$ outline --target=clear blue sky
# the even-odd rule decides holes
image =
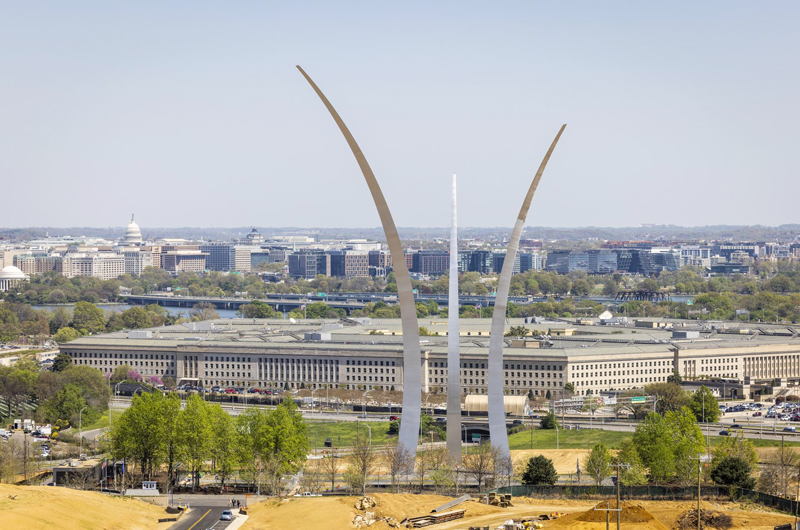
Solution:
[[[774,224],[798,222],[800,148],[799,78],[800,5],[797,1],[632,2],[375,2],[36,2],[0,3],[0,174],[3,184],[0,226],[123,226],[134,211],[141,226],[379,226],[379,221],[357,166],[333,121],[293,65],[302,64],[337,107],[371,162],[399,226],[447,226],[449,177],[458,172],[461,225],[510,227],[541,157],[561,124],[569,124],[536,196],[527,224],[554,226],[630,226],[642,223],[709,224]]]

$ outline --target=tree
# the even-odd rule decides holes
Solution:
[[[134,396],[131,405],[114,425],[111,432],[112,450],[115,459],[121,460],[125,458],[135,463],[138,467],[141,474],[147,479],[151,479],[161,461],[164,447],[163,442],[164,438],[162,427],[164,421],[162,404],[165,399],[161,393],[145,393]]]
[[[526,485],[554,485],[558,479],[558,475],[551,460],[541,455],[535,457],[529,458],[522,476],[522,483]]]
[[[238,464],[237,437],[234,421],[230,414],[223,410],[219,404],[215,404],[208,407],[208,418],[211,425],[211,448],[210,452],[216,472],[220,478],[221,486],[225,487],[226,479],[232,475]]]
[[[717,422],[720,416],[719,405],[717,400],[709,389],[704,385],[691,395],[689,406],[696,418],[698,422],[706,422],[713,423]]]
[[[646,385],[644,389],[646,395],[654,396],[658,400],[656,404],[656,412],[663,414],[669,411],[679,411],[683,407],[687,406],[691,403],[686,393],[679,384],[667,382],[665,383],[654,383]]]
[[[141,306],[135,306],[121,313],[121,320],[124,328],[131,329],[136,329],[152,327],[153,326],[153,322],[151,318],[151,313]]]
[[[549,412],[549,413],[541,418],[540,423],[540,429],[554,429],[558,428],[559,424],[556,416],[553,412]]]
[[[663,416],[651,412],[637,427],[633,440],[644,465],[650,469],[651,479],[655,482],[664,482],[675,478],[684,483],[691,482],[696,466],[695,459],[704,447],[703,435],[692,412],[687,406],[677,412],[669,411]]]
[[[73,312],[73,324],[78,331],[82,334],[91,334],[104,332],[106,328],[106,321],[105,316],[102,310],[93,304],[85,301],[76,302]]]
[[[111,382],[120,382],[126,380],[128,376],[128,372],[132,371],[133,369],[130,365],[124,364],[114,368],[111,378]]]
[[[788,485],[798,480],[798,462],[800,462],[800,457],[796,449],[786,446],[771,449],[765,453],[760,465],[760,472],[758,482],[759,491],[773,495],[786,496]]]
[[[754,489],[756,480],[752,477],[752,468],[746,460],[738,457],[725,457],[720,460],[714,462],[710,476],[714,483],[727,486],[734,486],[746,489]]]
[[[55,333],[54,339],[57,343],[62,344],[78,339],[81,335],[79,331],[74,328],[68,327],[62,327]]]
[[[193,489],[196,489],[199,484],[201,469],[211,455],[211,447],[213,434],[208,414],[208,406],[205,401],[196,394],[192,394],[187,401],[184,409],[178,414],[177,425],[178,453],[181,459],[189,467],[193,480]]]
[[[91,423],[95,421],[99,418],[99,413],[88,406],[85,399],[81,388],[75,384],[67,384],[44,404],[45,418],[48,422],[54,423],[59,419],[68,420],[71,426],[79,426],[79,418],[84,423]]]
[[[339,473],[340,467],[340,459],[336,457],[335,448],[333,448],[331,455],[323,459],[322,464],[326,477],[330,480],[330,490],[334,492],[336,478]]]
[[[510,337],[525,337],[528,333],[528,329],[523,326],[511,326],[508,332],[505,333],[505,336]]]
[[[741,458],[749,464],[753,470],[758,464],[759,458],[753,443],[745,437],[743,432],[739,431],[736,435],[722,438],[713,450],[713,460],[717,461],[727,457]]]
[[[421,336],[432,336],[433,334],[428,328],[424,326],[420,326],[418,332],[420,337]]]
[[[238,311],[241,316],[245,318],[259,318],[264,319],[273,318],[276,316],[276,312],[267,304],[258,300],[254,300],[253,302],[240,306]]]
[[[586,472],[594,481],[597,486],[601,485],[604,480],[611,476],[612,470],[612,456],[609,450],[604,444],[601,443],[594,446],[589,455],[587,455],[584,461],[584,468]]]
[[[366,494],[366,487],[370,476],[376,471],[379,460],[379,455],[372,445],[365,440],[360,440],[352,447],[349,461],[349,465],[346,474],[347,480],[351,487],[356,490],[360,490],[362,496]]]
[[[620,465],[619,471],[621,484],[628,486],[635,486],[647,484],[647,477],[645,473],[645,469],[635,444],[630,440],[626,440],[621,443],[621,447],[616,456],[616,463]]]
[[[53,361],[52,372],[61,372],[68,368],[72,365],[72,357],[66,353],[60,352]]]
[[[467,452],[464,456],[462,466],[466,474],[472,478],[477,484],[479,491],[485,485],[487,478],[493,474],[494,470],[494,452],[492,446],[488,443],[482,443],[472,450]]]
[[[402,444],[391,445],[384,450],[382,457],[384,467],[388,470],[391,477],[392,486],[399,492],[399,477],[402,475],[407,475],[414,466],[414,460]]]
[[[216,312],[216,308],[212,303],[201,302],[194,305],[190,313],[191,320],[197,322],[199,321],[214,320],[219,318],[219,314]]]

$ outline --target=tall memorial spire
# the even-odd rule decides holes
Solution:
[[[457,178],[455,173],[452,177],[451,218],[449,276],[448,325],[448,364],[447,387],[447,448],[451,461],[456,464],[460,464],[462,455],[461,434],[461,380],[459,338],[459,307],[458,256],[457,211]]]

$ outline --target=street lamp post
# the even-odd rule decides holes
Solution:
[[[79,412],[79,447],[80,447],[79,451],[79,455],[82,455],[82,414],[83,410],[87,407],[83,407]]]

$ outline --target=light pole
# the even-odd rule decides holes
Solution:
[[[315,388],[311,390],[311,412],[313,415],[314,403],[314,393],[319,389]]]
[[[82,455],[82,414],[83,410],[87,407],[83,407],[79,412],[79,455]]]

